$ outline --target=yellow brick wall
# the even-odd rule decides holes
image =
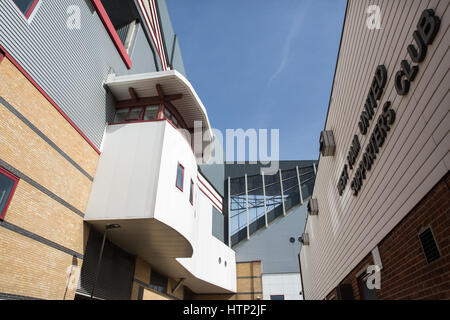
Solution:
[[[75,293],[75,289],[66,291],[69,278],[67,271],[72,264],[72,256],[14,232],[4,228],[0,228],[0,292],[44,299],[63,299],[66,293],[66,299],[73,299]],[[77,260],[78,265],[81,267],[81,261]]]
[[[0,106],[0,158],[68,203],[82,212],[85,211],[92,182],[69,162],[4,106]],[[5,293],[47,299],[74,299],[75,289],[66,290],[69,277],[68,271],[73,262],[71,255],[0,226],[0,293]],[[0,64],[0,96],[9,103],[50,139],[90,175],[94,177],[99,155],[54,107],[22,74],[6,57]],[[83,222],[83,218],[22,179],[19,182],[5,217],[5,221],[83,255],[89,232],[89,226]],[[72,274],[77,275],[75,270],[82,267],[82,260],[76,260],[77,268],[72,268]]]

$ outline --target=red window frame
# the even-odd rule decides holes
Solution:
[[[176,176],[176,181],[175,185],[179,190],[183,192],[184,186],[184,166],[179,163],[178,163],[177,167]],[[181,189],[178,185],[178,169],[181,168],[182,172],[181,183]]]
[[[165,120],[169,122],[174,128],[178,129],[182,128],[183,129],[187,129],[182,125],[182,121],[170,111],[170,109],[164,106],[162,110],[162,115],[161,117],[159,112],[158,110],[158,115],[156,119],[144,120],[144,116],[145,114],[146,108],[151,106],[153,105],[147,105],[140,107],[140,106],[120,108],[121,109],[116,109],[116,113],[119,110],[124,109],[128,109],[128,112],[124,122],[119,122],[117,123],[113,121],[109,124],[120,124],[134,122],[147,122],[161,120]],[[134,108],[141,108],[141,112],[139,114],[138,118],[131,118],[129,117],[132,109],[136,109]],[[177,125],[175,125],[172,119],[176,119]],[[169,115],[170,116],[166,116],[165,112],[166,110]],[[114,118],[115,120],[115,115]]]
[[[0,220],[4,220],[4,218],[15,191],[18,183],[19,182],[19,178],[5,169],[1,167],[0,168],[0,174],[4,175],[12,180],[13,180],[14,184],[12,189],[9,195],[4,208],[0,213]]]
[[[26,19],[30,19],[29,18],[36,7],[38,3],[41,0],[34,0],[30,7],[29,8],[27,12],[23,12],[17,5],[15,1],[16,0],[12,0],[12,1],[14,4],[25,17]]]
[[[194,183],[192,179],[190,181],[190,190],[189,201],[191,204],[192,206],[194,203]]]
[[[92,3],[99,17],[100,18],[118,51],[118,52],[125,64],[128,69],[131,69],[132,62],[118,35],[103,5],[100,0],[91,0]]]

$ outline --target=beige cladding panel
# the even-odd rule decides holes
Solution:
[[[326,130],[333,130],[336,143],[336,153],[334,157],[321,157],[313,196],[319,200],[320,216],[309,217],[306,229],[310,236],[310,245],[302,248],[301,259],[306,298],[322,299],[351,271],[426,194],[449,171],[450,165],[448,129],[450,125],[449,104],[450,75],[448,71],[450,64],[450,33],[448,29],[450,22],[450,2],[446,0],[379,0],[371,1],[349,0],[346,20],[326,126]],[[378,107],[366,135],[359,133],[358,123],[377,65],[385,64],[388,74],[388,81],[379,105],[391,100],[396,119],[382,147],[357,196],[352,195],[350,184],[356,170],[349,170],[349,180],[342,196],[338,192],[337,185],[354,135],[357,134],[361,143],[361,150],[356,160],[358,166],[375,126],[375,121],[382,112]],[[411,61],[406,47],[414,41],[412,36],[423,10],[431,7],[441,20],[440,30],[428,50],[425,60],[418,64],[419,70],[407,96],[398,96],[394,86],[394,78],[402,60]],[[365,11],[372,4],[380,6],[381,29],[370,30],[365,23],[369,16]]]

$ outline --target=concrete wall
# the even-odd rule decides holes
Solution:
[[[330,105],[325,128],[333,131],[336,142],[336,154],[332,157],[321,157],[313,195],[319,202],[319,215],[308,218],[306,230],[309,234],[311,244],[302,248],[301,259],[305,297],[309,299],[323,299],[370,252],[417,204],[448,171],[450,167],[449,149],[450,145],[448,129],[450,125],[449,105],[450,73],[450,54],[448,50],[450,42],[450,4],[447,0],[415,1],[382,0],[370,1],[349,0],[349,2]],[[362,150],[356,160],[356,165],[360,162],[376,123],[372,120],[366,136],[359,133],[358,122],[371,85],[376,67],[384,63],[388,73],[388,80],[379,104],[391,101],[396,118],[372,167],[367,173],[358,197],[353,195],[350,185],[356,170],[349,170],[350,180],[341,197],[338,192],[337,186],[354,135],[358,134]],[[441,19],[440,30],[428,50],[425,60],[418,64],[419,70],[406,96],[399,96],[394,87],[394,78],[403,58],[411,62],[406,47],[413,42],[413,34],[423,10],[431,7]],[[379,5],[382,13],[382,28],[371,30],[366,26],[366,10],[369,4]],[[379,106],[373,118],[377,120],[382,111]]]

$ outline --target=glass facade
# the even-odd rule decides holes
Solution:
[[[233,178],[230,179],[229,201],[230,231],[232,245],[236,244],[261,228],[268,224],[278,217],[306,201],[310,198],[314,187],[315,173],[313,166],[299,168],[295,167],[290,169],[282,170],[273,175],[255,175]]]

